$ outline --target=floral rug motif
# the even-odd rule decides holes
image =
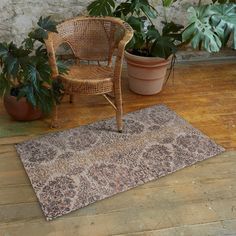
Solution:
[[[16,145],[17,152],[18,152],[47,220],[63,215],[75,210],[86,206],[99,200],[103,199],[174,172],[185,167],[216,155],[224,151],[224,149],[192,126],[167,107],[163,105],[158,105],[127,114],[124,118],[124,129],[123,133],[117,133],[115,119],[111,119],[97,122],[92,124],[64,131],[56,132]]]

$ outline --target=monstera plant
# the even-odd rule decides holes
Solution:
[[[49,114],[56,103],[58,103],[62,94],[62,86],[60,82],[51,78],[51,72],[48,61],[48,56],[44,45],[44,41],[48,36],[48,31],[57,32],[56,27],[56,23],[50,19],[50,17],[43,18],[41,17],[37,24],[37,28],[30,32],[27,38],[18,46],[12,42],[9,43],[5,42],[0,43],[0,96],[4,96],[4,103],[8,113],[18,120],[33,120],[41,117],[42,113]],[[67,69],[63,63],[59,62],[60,73],[66,73]]]
[[[128,67],[127,69],[130,89],[135,92],[144,95],[151,95],[160,92],[165,82],[167,68],[177,50],[177,45],[181,42],[182,38],[180,32],[183,26],[170,22],[166,20],[162,22],[163,26],[161,30],[155,26],[154,21],[158,16],[158,14],[154,6],[147,0],[127,0],[122,2],[113,0],[95,0],[87,8],[90,15],[101,16],[113,16],[121,18],[130,24],[134,31],[134,34],[133,38],[126,48],[125,56]],[[169,6],[176,0],[163,0],[162,3],[164,8]]]
[[[188,9],[189,19],[189,24],[183,32],[183,41],[190,42],[193,48],[205,49],[209,52],[219,52],[221,48],[226,46],[232,36],[233,48],[236,49],[236,4],[231,1],[223,1],[219,1],[220,2],[224,2],[224,4],[216,4],[200,5],[196,7],[191,7]],[[216,0],[212,2],[217,2]]]

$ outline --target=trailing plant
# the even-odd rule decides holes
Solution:
[[[58,103],[62,94],[62,84],[57,80],[53,80],[51,76],[51,70],[49,65],[47,52],[45,48],[44,41],[48,36],[48,32],[57,32],[56,27],[56,23],[48,17],[44,18],[40,17],[36,28],[28,34],[28,37],[18,46],[12,42],[9,43],[5,42],[0,43],[0,96],[4,96],[5,94],[9,94],[15,96],[19,99],[25,97],[32,106],[40,108],[43,113],[49,113],[57,102]],[[60,73],[67,73],[67,68],[62,62],[58,62],[58,65]]]
[[[205,49],[209,52],[217,52],[228,43],[231,35],[233,40],[233,48],[236,49],[236,4],[232,3],[226,4],[218,4],[200,5],[196,7],[191,7],[188,9],[189,17],[189,24],[186,28],[183,33],[183,41],[190,42],[193,48]],[[224,3],[228,1],[212,1]]]
[[[90,15],[99,16],[112,16],[119,17],[129,23],[134,30],[134,36],[131,41],[127,46],[127,50],[131,53],[137,55],[150,57],[154,57],[158,56],[167,59],[171,55],[175,53],[177,49],[176,43],[181,42],[182,38],[180,32],[180,30],[184,27],[173,22],[163,22],[163,27],[161,31],[156,28],[153,22],[153,20],[157,18],[158,15],[156,9],[150,4],[148,0],[126,0],[125,2],[121,2],[114,0],[95,0],[87,8]],[[164,0],[162,1],[164,8],[169,6],[177,0]]]

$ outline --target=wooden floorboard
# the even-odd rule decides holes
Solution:
[[[0,236],[42,236],[46,235],[55,236],[73,235],[88,236],[112,235],[117,236],[151,236],[182,235],[199,236],[210,235],[214,236],[229,235],[236,235],[236,63],[231,62],[225,63],[189,64],[176,66],[174,81],[170,80],[162,93],[154,96],[143,96],[135,94],[129,91],[125,71],[123,76],[124,106],[125,113],[157,104],[164,104],[168,106],[197,128],[226,148],[226,152],[220,155],[201,162],[170,175],[107,199],[101,201],[50,222],[45,221],[37,199],[33,191],[28,178],[14,148],[15,144],[42,134],[54,131],[49,128],[50,116],[38,121],[24,123],[11,121],[0,103]],[[64,99],[60,113],[61,129],[64,129],[86,124],[113,116],[113,110],[102,97],[78,97],[78,102],[72,105],[68,104],[68,98]]]

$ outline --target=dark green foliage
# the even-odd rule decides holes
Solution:
[[[58,103],[62,94],[62,86],[59,81],[53,81],[51,77],[51,70],[48,61],[47,52],[45,48],[44,41],[48,36],[48,32],[56,32],[56,23],[50,19],[50,17],[43,18],[41,17],[38,22],[38,26],[36,29],[29,33],[28,37],[24,40],[20,46],[15,45],[13,42],[7,43],[0,43],[0,58],[1,62],[0,71],[0,96],[4,96],[5,92],[15,96],[19,99],[22,97],[26,97],[27,101],[34,107],[38,107],[45,113],[49,113],[57,102]],[[58,62],[58,65],[60,73],[67,73],[67,68],[62,62]],[[35,45],[36,42],[40,42],[37,47]]]
[[[124,2],[117,4],[115,0],[97,0],[88,5],[88,10],[90,15],[101,16],[114,16],[119,17],[128,22],[134,30],[134,35],[131,41],[127,46],[127,50],[132,53],[138,55],[152,57],[158,56],[167,59],[171,54],[175,53],[177,49],[176,42],[182,40],[181,34],[179,32],[183,27],[175,24],[176,23],[170,22],[171,23],[164,22],[164,28],[160,34],[152,22],[152,19],[157,19],[157,12],[154,7],[150,4],[148,0],[128,0]],[[170,5],[177,0],[163,0],[163,7],[171,6]]]
[[[91,15],[98,16],[103,16],[101,15],[111,16],[112,14],[113,9],[115,6],[115,2],[112,0],[95,0],[95,1],[91,3],[88,7],[88,11],[89,11]]]
[[[148,0],[127,0],[121,3],[115,0],[96,0],[89,5],[88,10],[90,15],[99,15],[104,16],[108,15],[120,17],[131,25],[134,30],[134,36],[127,47],[128,51],[134,54],[144,56],[157,56],[167,58],[172,54],[176,52],[178,46],[184,44],[191,43],[192,47],[195,48],[204,49],[210,52],[217,52],[228,43],[230,36],[232,36],[233,42],[233,48],[236,49],[236,0],[213,0],[211,4],[202,5],[200,0],[197,7],[190,7],[188,10],[190,22],[183,31],[183,26],[175,24],[174,22],[162,22],[164,25],[161,33],[157,30],[151,20],[157,18],[157,12],[149,2]],[[162,0],[162,4],[164,7],[168,7],[177,0]]]

